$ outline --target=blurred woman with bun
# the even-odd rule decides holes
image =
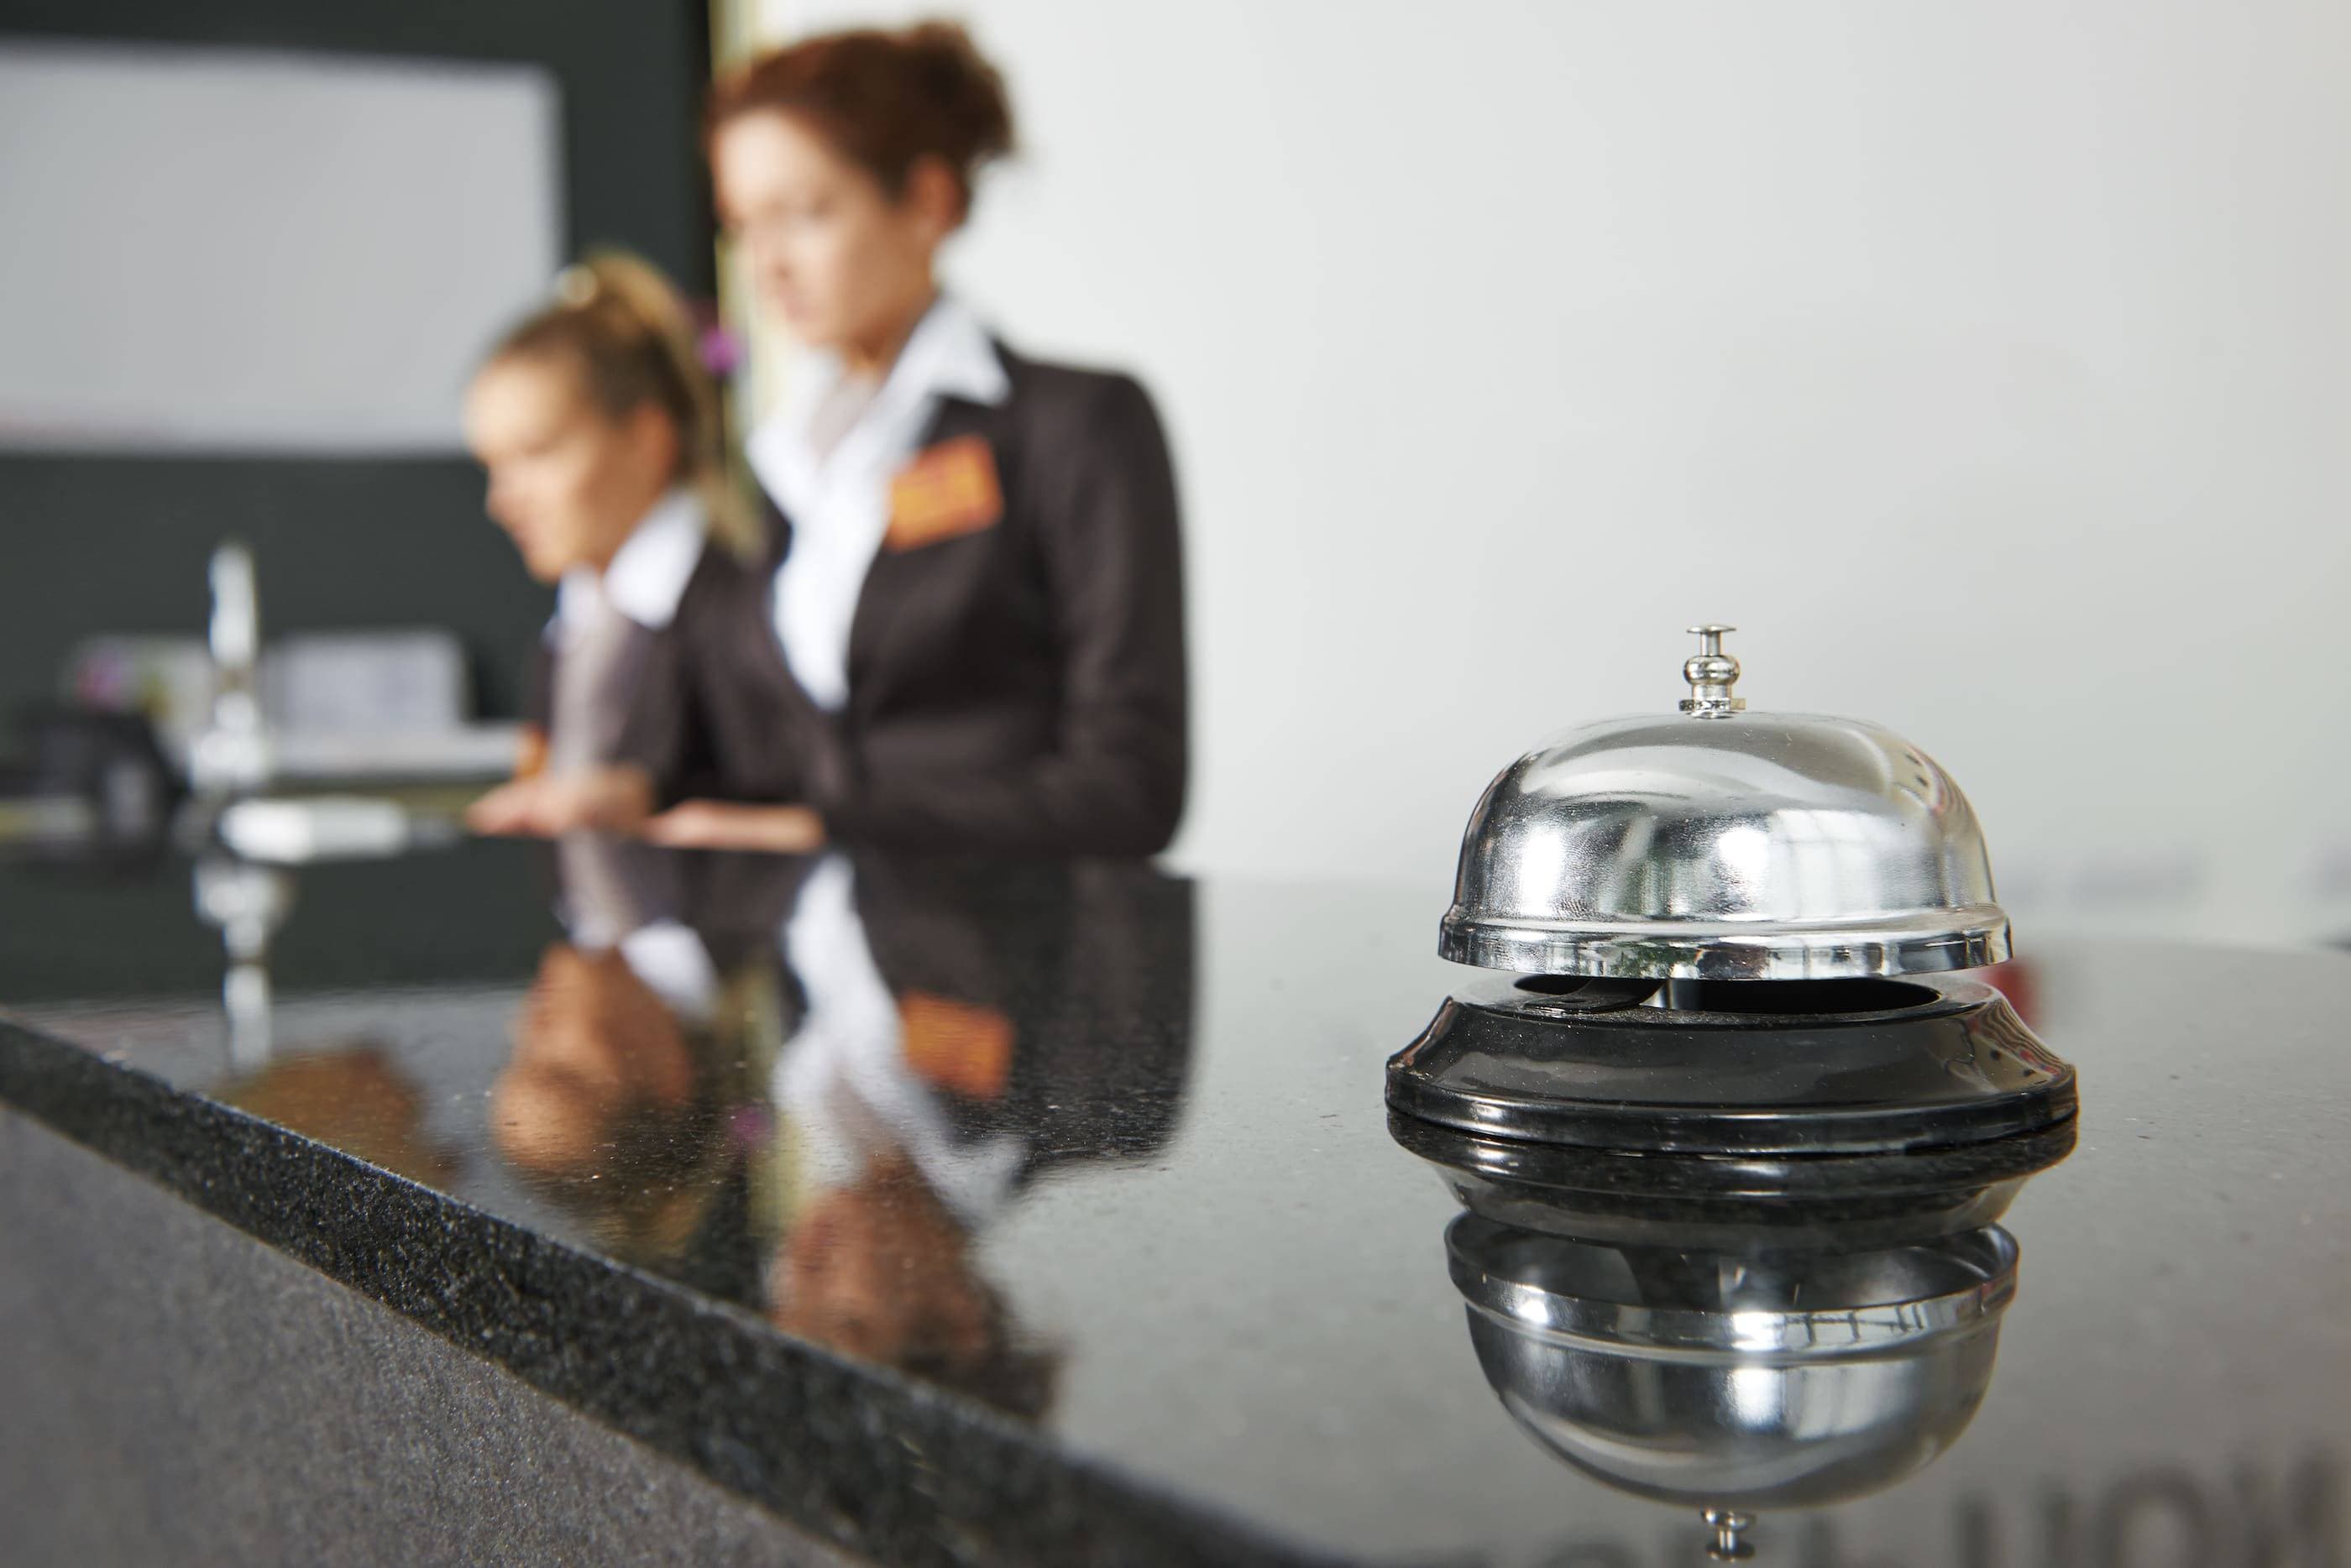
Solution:
[[[749,61],[717,82],[707,120],[718,212],[751,270],[759,303],[810,354],[796,366],[785,406],[752,433],[746,454],[776,514],[769,578],[729,616],[697,617],[685,629],[697,709],[724,797],[690,801],[648,823],[649,836],[671,844],[806,850],[829,841],[1011,854],[1148,855],[1169,842],[1186,789],[1187,701],[1177,507],[1167,449],[1150,397],[1129,377],[1033,360],[1008,348],[937,279],[938,252],[968,218],[978,174],[1014,145],[1004,83],[957,26],[815,36]]]
[[[483,833],[543,833],[639,824],[668,792],[702,784],[700,731],[693,722],[679,630],[706,606],[738,598],[765,577],[758,515],[730,488],[717,394],[700,359],[698,337],[686,306],[657,269],[627,254],[602,253],[564,271],[552,302],[513,327],[486,358],[465,396],[466,441],[488,473],[486,511],[513,538],[531,576],[558,587],[557,609],[541,646],[533,713],[517,779],[475,803],[468,821]]]

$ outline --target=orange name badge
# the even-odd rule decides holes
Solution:
[[[1003,499],[992,452],[984,437],[973,435],[948,440],[922,452],[892,482],[890,522],[884,543],[892,551],[903,551],[987,529],[1002,521]]]
[[[972,1098],[988,1100],[1001,1096],[1009,1078],[1016,1034],[1010,1020],[990,1007],[911,991],[898,1001],[904,1060],[917,1075],[932,1085]]]

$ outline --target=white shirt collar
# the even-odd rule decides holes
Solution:
[[[695,932],[674,919],[661,919],[641,927],[620,939],[616,945],[629,969],[676,1014],[691,1023],[707,1023],[716,1012],[721,983],[705,945]]]
[[[905,390],[937,396],[951,396],[990,406],[1000,404],[1009,394],[1009,379],[995,345],[980,320],[952,295],[942,292],[910,337],[886,382],[885,390],[896,390],[904,381]]]
[[[922,408],[936,398],[949,396],[988,406],[1000,405],[1010,394],[1010,379],[991,336],[977,317],[953,295],[942,291],[911,334],[861,424],[872,424],[890,411]],[[809,424],[843,375],[838,354],[813,350],[805,358],[778,414],[763,422],[747,442],[747,458],[770,492],[778,494],[798,488],[799,470],[808,464],[807,434]]]
[[[566,572],[559,587],[556,618],[558,628],[574,623],[588,611],[592,597],[599,596],[637,625],[654,631],[666,627],[674,617],[681,597],[700,559],[706,535],[706,522],[700,501],[690,490],[681,487],[669,490],[642,519],[601,575],[584,566]]]

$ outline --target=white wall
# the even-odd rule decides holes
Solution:
[[[0,447],[327,452],[456,451],[459,392],[480,355],[507,321],[544,296],[560,254],[562,227],[557,83],[538,66],[364,59],[184,46],[132,47],[0,39]]]
[[[1687,621],[1733,620],[1753,704],[1865,715],[1917,740],[1959,777],[1986,821],[2008,902],[2041,928],[2100,919],[2262,940],[2351,929],[2350,711],[2341,681],[2351,369],[2351,10],[2326,0],[1696,0],[1677,4],[1222,0],[1079,5],[1061,0],[977,0],[956,8],[1011,77],[1030,151],[987,192],[952,275],[1022,347],[1136,368],[1162,398],[1186,481],[1201,732],[1184,861],[1210,869],[1411,877],[1430,888],[1432,924],[1465,813],[1493,770],[1564,724],[1675,701]],[[767,0],[770,32],[917,15],[922,6]]]

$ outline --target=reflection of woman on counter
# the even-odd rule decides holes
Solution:
[[[746,1212],[746,1168],[766,1119],[745,1112],[760,1104],[762,1053],[756,988],[715,972],[692,936],[672,923],[656,923],[607,948],[559,943],[549,949],[514,1028],[514,1052],[492,1088],[491,1137],[510,1169],[583,1225],[591,1242],[613,1255],[738,1299],[756,1297],[758,1267]]]
[[[702,366],[688,311],[657,271],[629,257],[605,254],[564,272],[555,302],[510,330],[478,372],[465,400],[466,438],[488,472],[487,511],[514,539],[531,575],[558,586],[557,611],[544,639],[530,736],[517,779],[477,802],[468,819],[478,831],[534,833],[639,822],[653,806],[656,785],[693,787],[700,748],[685,701],[680,628],[756,580],[757,520],[729,492],[716,392]]]
[[[1188,887],[1139,866],[1026,866],[901,860],[828,856],[806,876],[784,924],[783,949],[798,1004],[771,1081],[777,1135],[767,1162],[781,1222],[768,1276],[769,1318],[789,1331],[961,1390],[1018,1415],[1041,1417],[1052,1396],[1056,1356],[1022,1326],[1013,1301],[983,1267],[984,1236],[1026,1191],[1061,1172],[1145,1156],[1167,1143],[1182,1104],[1190,1041],[1192,920]]]
[[[614,836],[573,833],[558,843],[559,909],[568,940],[549,947],[513,1026],[513,1051],[491,1091],[490,1134],[509,1169],[579,1223],[604,1251],[737,1300],[757,1301],[760,1263],[746,1208],[748,1158],[766,1135],[765,1082],[779,1032],[772,934],[737,940],[723,924],[701,929],[686,924],[695,896],[688,875],[714,857],[686,857]]]
[[[1003,1298],[977,1270],[974,1233],[1009,1204],[1032,1149],[1027,1128],[973,1126],[957,1113],[958,1099],[984,1107],[1003,1094],[1016,1042],[1011,1020],[984,1004],[893,993],[877,968],[856,909],[851,867],[831,857],[808,877],[785,930],[785,954],[803,1002],[796,1027],[778,1059],[772,1085],[778,1134],[769,1162],[785,1199],[784,1231],[768,1275],[769,1317],[789,1332],[969,1391],[1017,1414],[1038,1417],[1050,1400],[1053,1357],[1022,1343]]]
[[[786,1331],[1035,1417],[1050,1403],[1057,1358],[1021,1327],[1011,1300],[982,1266],[982,1236],[1029,1189],[1056,1172],[1147,1155],[1170,1137],[1183,1098],[1190,1041],[1192,920],[1189,887],[1143,866],[673,854],[621,839],[573,837],[560,861],[569,942],[550,949],[516,1027],[516,1048],[492,1095],[491,1132],[508,1167],[583,1223],[607,1251],[758,1307]]]
[[[721,80],[712,99],[710,144],[719,210],[776,321],[813,353],[783,410],[753,433],[747,455],[779,516],[773,577],[729,616],[699,618],[687,631],[701,715],[727,799],[693,801],[650,824],[653,836],[672,843],[807,850],[826,840],[1019,854],[1149,854],[1166,845],[1181,815],[1186,767],[1186,688],[1176,504],[1167,451],[1150,399],[1131,378],[1033,361],[1007,348],[935,277],[936,253],[967,218],[977,171],[1012,144],[1003,84],[957,26],[815,36],[752,61]]]
[[[213,1098],[429,1187],[446,1182],[457,1166],[455,1155],[428,1130],[425,1103],[417,1085],[381,1044],[365,1038],[337,1041],[276,1056],[266,1064],[209,1091]]]

